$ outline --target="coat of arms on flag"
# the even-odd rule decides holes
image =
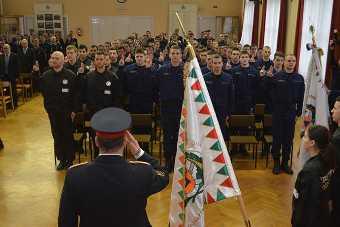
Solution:
[[[241,195],[240,189],[234,172],[226,146],[203,78],[199,65],[195,57],[189,64],[189,74],[186,81],[185,96],[183,103],[175,165],[171,197],[169,221],[171,227],[187,227],[191,226],[200,227],[204,227],[204,203],[208,204],[228,198]]]

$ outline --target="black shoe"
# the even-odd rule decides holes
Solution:
[[[272,172],[273,174],[278,175],[280,172],[280,161],[277,159],[275,159],[274,162],[274,166],[272,170]]]
[[[66,170],[72,166],[73,164],[73,162],[72,161],[68,161],[65,163],[64,170]]]
[[[281,170],[286,173],[286,174],[291,175],[293,174],[293,170],[291,168],[288,164],[288,161],[284,162],[282,162],[281,166]]]
[[[57,171],[65,170],[64,169],[66,165],[66,162],[64,161],[60,161],[57,167],[56,168]]]

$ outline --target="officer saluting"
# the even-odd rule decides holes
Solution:
[[[80,227],[101,226],[134,227],[151,227],[145,210],[148,196],[158,192],[165,188],[168,184],[169,180],[168,174],[159,167],[156,160],[140,149],[138,143],[134,138],[127,130],[131,124],[131,117],[128,113],[121,109],[115,108],[106,108],[96,113],[91,120],[91,124],[96,133],[96,144],[99,148],[101,154],[91,163],[78,165],[70,168],[66,174],[64,186],[60,201],[60,206],[58,222],[59,227],[74,227],[78,226],[78,215],[80,218]],[[133,162],[128,162],[123,157],[123,152],[125,148],[139,161]]]

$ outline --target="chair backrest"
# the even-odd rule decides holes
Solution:
[[[153,122],[152,115],[153,114],[131,114],[132,122],[132,127],[152,127]]]
[[[263,133],[266,134],[272,134],[272,115],[268,114],[266,114],[264,115],[263,124]]]
[[[255,116],[253,115],[232,115],[229,121],[231,129],[232,128],[254,128],[255,120]]]
[[[263,123],[263,127],[266,128],[271,128],[272,126],[272,115],[266,114],[264,116]]]
[[[75,128],[76,131],[83,131],[85,126],[85,120],[84,113],[82,112],[77,112],[73,120],[73,124]]]
[[[258,121],[262,121],[263,119],[263,118],[265,111],[265,104],[256,104],[255,107],[255,112],[256,120]]]
[[[10,96],[12,99],[12,92],[11,83],[8,81],[0,81],[0,88],[1,92],[0,95],[2,96],[6,95],[7,92],[9,97]]]

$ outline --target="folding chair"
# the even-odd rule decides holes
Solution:
[[[255,136],[255,116],[253,115],[232,115],[229,120],[229,125],[230,131],[236,131],[243,130],[249,135],[239,135],[236,133],[230,136],[230,141],[229,139],[228,145],[247,145],[252,146],[253,154],[253,159],[255,162],[255,169],[257,166],[257,148],[258,142]]]

